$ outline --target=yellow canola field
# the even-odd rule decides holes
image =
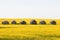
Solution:
[[[16,38],[22,37],[22,39],[25,37],[30,37],[28,38],[32,37],[33,38],[34,37],[40,40],[41,37],[42,40],[46,40],[44,39],[50,40],[51,39],[56,40],[60,40],[60,25],[4,25],[4,28],[3,25],[0,25],[0,38],[6,38],[13,37],[11,38],[18,37]],[[45,36],[45,39],[44,38]],[[25,40],[25,39],[24,38],[24,40]]]
[[[60,20],[55,20],[58,23],[56,25],[52,25],[49,23],[51,20],[48,20],[46,19],[46,20],[44,19],[47,22],[47,25],[41,25],[39,24],[40,19],[36,19],[37,22],[38,22],[38,25],[32,25],[29,23],[32,19],[29,20],[29,19],[24,19],[24,20],[26,20],[27,23],[26,25],[22,25],[20,24],[20,25],[12,25],[11,23],[10,25],[3,25],[3,24],[1,24],[2,21],[6,20],[10,22],[12,21],[12,19],[0,19],[0,40],[60,40],[60,25],[59,24],[60,24]],[[20,19],[13,19],[16,20],[17,22],[20,22],[20,21],[23,20],[23,19],[20,20]],[[27,21],[28,20],[28,21]],[[28,25],[29,24],[29,25]]]

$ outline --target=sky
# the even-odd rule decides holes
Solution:
[[[60,20],[60,0],[0,0],[0,18],[59,18]]]

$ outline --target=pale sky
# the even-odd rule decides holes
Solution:
[[[59,18],[60,20],[60,0],[0,0],[0,18]]]

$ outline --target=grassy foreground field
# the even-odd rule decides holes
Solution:
[[[1,25],[0,26],[0,40],[60,40],[60,25],[3,25],[5,26]]]

